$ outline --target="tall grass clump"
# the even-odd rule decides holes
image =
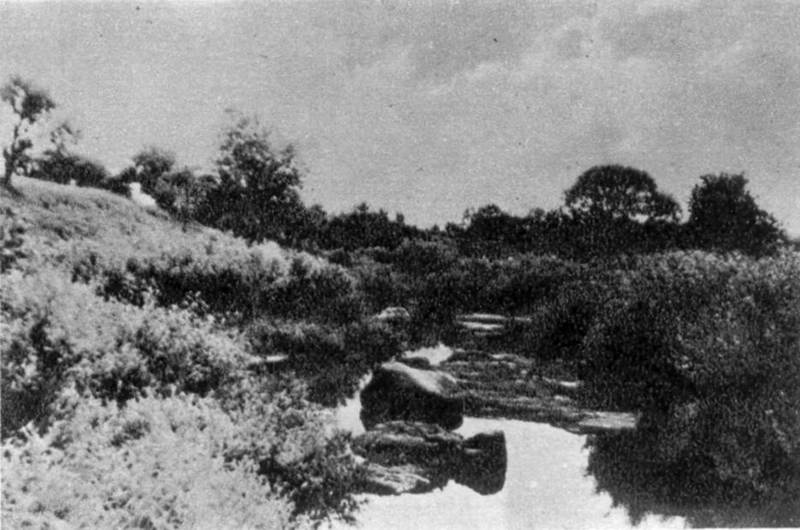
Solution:
[[[624,273],[615,296],[611,297],[584,339],[584,355],[587,363],[586,380],[590,399],[599,406],[640,409],[643,413],[641,430],[651,442],[651,458],[691,471],[695,486],[753,500],[789,492],[800,476],[800,258],[795,252],[760,260],[695,252],[643,257],[637,266]]]

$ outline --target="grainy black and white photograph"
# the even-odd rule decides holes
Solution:
[[[445,530],[768,528],[800,527],[800,0],[580,0],[0,1],[0,324],[2,529],[194,529]]]

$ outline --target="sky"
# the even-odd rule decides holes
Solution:
[[[276,141],[295,144],[305,169],[303,198],[338,213],[364,201],[421,226],[460,220],[465,209],[493,203],[514,214],[563,205],[563,193],[583,171],[597,164],[618,163],[644,169],[684,206],[701,174],[744,172],[754,196],[791,234],[800,235],[800,2],[658,0],[593,2],[339,1],[310,2],[0,2],[0,78],[19,74],[49,91],[63,115],[83,132],[76,150],[116,171],[130,164],[130,158],[145,146],[155,145],[175,152],[181,165],[210,168],[231,110],[256,116],[274,132]],[[7,138],[10,115],[0,110],[0,138]]]

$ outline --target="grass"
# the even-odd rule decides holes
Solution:
[[[276,353],[254,348],[245,330],[250,320],[289,319],[334,327],[329,322],[361,315],[355,285],[344,269],[309,254],[285,250],[272,243],[251,246],[229,234],[197,225],[177,223],[159,209],[147,209],[105,191],[18,178],[15,190],[0,189],[2,272],[0,276],[0,347],[2,351],[3,521],[6,525],[175,528],[278,527],[313,524],[332,516],[349,518],[356,506],[351,496],[362,470],[347,449],[347,437],[331,429],[329,413],[308,400],[302,373],[280,378],[257,371],[256,355]]]

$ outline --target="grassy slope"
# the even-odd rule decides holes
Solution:
[[[145,400],[141,415],[131,419],[113,408],[113,399],[104,404],[76,396],[55,377],[45,381],[54,388],[41,400],[42,413],[55,396],[66,396],[80,414],[101,415],[97,429],[86,429],[86,419],[56,412],[43,439],[33,438],[3,456],[3,523],[16,527],[34,520],[51,524],[62,520],[89,527],[154,526],[168,528],[193,527],[194,505],[209,505],[210,515],[226,521],[239,520],[233,527],[283,527],[292,508],[305,513],[340,509],[347,500],[351,467],[342,464],[338,439],[327,442],[326,415],[291,392],[273,404],[271,395],[258,395],[250,404],[250,386],[235,398],[243,400],[239,421],[219,428],[228,451],[240,441],[249,449],[236,456],[244,462],[261,462],[264,454],[277,454],[286,469],[279,472],[286,487],[281,495],[271,490],[249,469],[207,469],[201,479],[188,486],[181,465],[197,444],[192,430],[210,424],[197,414],[197,406],[224,419],[215,398],[209,396],[196,405],[192,387],[182,384],[183,373],[204,378],[230,353],[235,357],[248,349],[239,344],[239,332],[173,307],[137,307],[96,296],[92,286],[69,282],[76,266],[91,262],[96,272],[124,267],[129,260],[151,260],[158,267],[174,268],[176,278],[197,273],[239,278],[253,273],[253,286],[259,285],[258,272],[274,266],[284,280],[293,278],[291,268],[297,257],[312,270],[332,268],[317,257],[282,249],[272,242],[253,246],[229,234],[202,226],[175,222],[159,209],[146,209],[125,198],[97,189],[71,187],[27,178],[15,178],[15,190],[0,189],[0,236],[7,245],[13,224],[22,223],[22,257],[12,266],[18,270],[0,276],[3,311],[0,322],[8,340],[2,341],[4,373],[19,376],[11,389],[26,398],[26,385],[36,392],[46,360],[33,341],[32,328],[39,325],[56,362],[90,386],[96,381],[126,380],[128,372],[145,373],[146,385],[170,384],[177,373],[177,391],[188,395]],[[63,451],[31,453],[31,447],[48,443],[64,425],[84,433]],[[97,481],[91,492],[67,491],[61,497],[51,495],[57,480],[86,481],[89,474]],[[118,442],[103,436],[146,422],[142,435],[125,443],[126,451],[119,451]],[[120,458],[130,459],[141,473],[125,478],[107,474],[105,470]],[[110,514],[96,508],[91,503],[107,503],[119,488],[132,491],[131,501],[122,503]],[[186,433],[162,426],[162,408],[177,417],[188,424]],[[293,439],[304,440],[304,450],[318,458],[322,471],[303,469],[305,456]],[[166,470],[181,478],[176,484],[156,478],[155,470]],[[215,489],[230,490],[237,483],[244,492],[220,500]],[[195,455],[219,465],[221,448]],[[7,356],[12,344],[31,355]],[[83,444],[102,448],[102,453],[83,452]],[[173,521],[160,521],[161,513],[178,513]],[[283,422],[284,407],[290,410],[294,424]],[[239,377],[235,361],[224,375]],[[163,436],[179,438],[163,443]]]
[[[14,216],[26,224],[25,238],[36,250],[36,258],[51,263],[70,262],[79,252],[92,250],[106,257],[128,258],[133,257],[143,258],[163,253],[200,248],[213,244],[244,252],[246,246],[243,241],[213,229],[196,225],[185,225],[171,219],[159,209],[146,209],[125,198],[99,189],[72,187],[18,176],[15,181],[16,194],[0,188],[0,201],[3,217],[9,216],[8,207]],[[263,245],[277,256],[282,253],[276,244]]]

